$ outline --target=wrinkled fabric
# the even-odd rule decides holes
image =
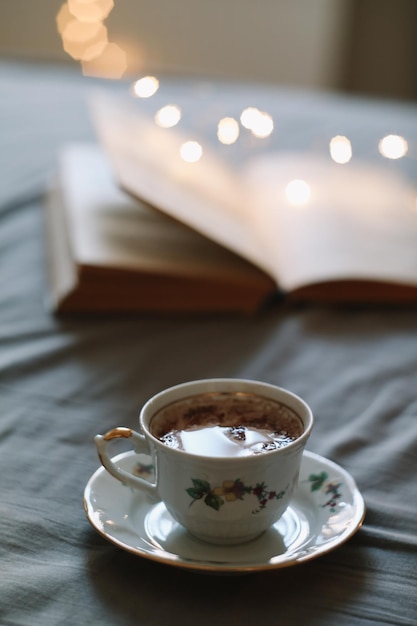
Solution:
[[[44,240],[43,195],[63,141],[95,138],[86,107],[86,82],[76,71],[0,63],[0,593],[0,625],[50,626],[76,624],[171,626],[260,624],[340,626],[416,625],[417,616],[417,309],[337,308],[278,306],[253,317],[144,315],[55,318],[48,309],[46,252]],[[241,576],[208,576],[152,562],[121,550],[95,533],[83,512],[83,490],[99,463],[93,442],[94,435],[119,424],[135,427],[140,406],[156,391],[186,380],[216,376],[247,377],[285,386],[301,396],[311,405],[317,422],[307,448],[339,463],[354,476],[368,508],[363,526],[348,542],[326,555],[294,567]]]

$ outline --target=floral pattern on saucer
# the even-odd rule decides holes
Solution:
[[[328,474],[324,471],[319,474],[310,474],[308,479],[312,493],[319,490],[325,492],[323,493],[330,496],[325,503],[321,505],[323,508],[328,507],[329,511],[333,513],[336,512],[336,507],[342,496],[340,489],[342,482],[330,481],[326,482],[328,479]]]

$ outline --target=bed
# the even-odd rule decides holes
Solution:
[[[417,625],[417,311],[415,307],[328,307],[279,304],[253,316],[217,315],[142,315],[54,316],[49,307],[43,206],[44,196],[61,145],[68,141],[96,141],[87,106],[88,81],[76,70],[45,65],[4,62],[0,63],[0,477],[0,623],[6,625],[109,624],[177,625],[240,624],[303,624],[326,626]],[[327,545],[325,534],[309,529],[326,548],[269,563],[267,556],[253,555],[255,567],[228,567],[236,558],[211,552],[182,554],[180,545],[151,547],[120,529],[111,530],[111,513],[103,523],[103,510],[130,496],[105,482],[92,438],[118,424],[136,428],[139,409],[154,392],[187,380],[214,377],[257,379],[288,388],[308,402],[315,416],[315,426],[307,447],[318,473],[343,470],[355,482],[348,488],[354,495],[355,519],[341,539]],[[368,103],[369,117],[380,103]],[[96,491],[84,491],[93,478]],[[335,524],[329,512],[326,528]]]

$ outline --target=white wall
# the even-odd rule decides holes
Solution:
[[[124,48],[128,55],[130,74],[151,70],[198,73],[305,86],[338,87],[343,63],[349,19],[350,0],[115,0],[115,5],[106,22],[109,39]],[[63,52],[61,40],[56,30],[55,17],[64,0],[0,0],[0,56],[68,61],[69,57]]]

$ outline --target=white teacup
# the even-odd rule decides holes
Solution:
[[[297,482],[302,455],[313,425],[313,415],[307,404],[300,398],[289,391],[270,384],[242,379],[208,379],[185,383],[167,389],[155,395],[142,407],[139,420],[141,433],[126,427],[117,427],[103,435],[97,435],[95,439],[101,463],[114,476],[125,484],[153,495],[163,501],[170,514],[192,534],[205,541],[221,544],[233,544],[247,541],[256,537],[276,522],[286,510]],[[284,416],[295,413],[301,427],[301,434],[294,440],[283,447],[242,456],[234,452],[215,456],[199,449],[192,452],[169,446],[152,433],[153,419],[156,414],[173,403],[204,394],[210,401],[211,394],[218,394],[262,398],[267,403],[278,403]],[[137,453],[151,454],[155,469],[155,483],[151,483],[118,467],[109,456],[109,446],[112,441],[121,438],[130,438]],[[250,421],[242,414],[242,425],[250,427]]]

